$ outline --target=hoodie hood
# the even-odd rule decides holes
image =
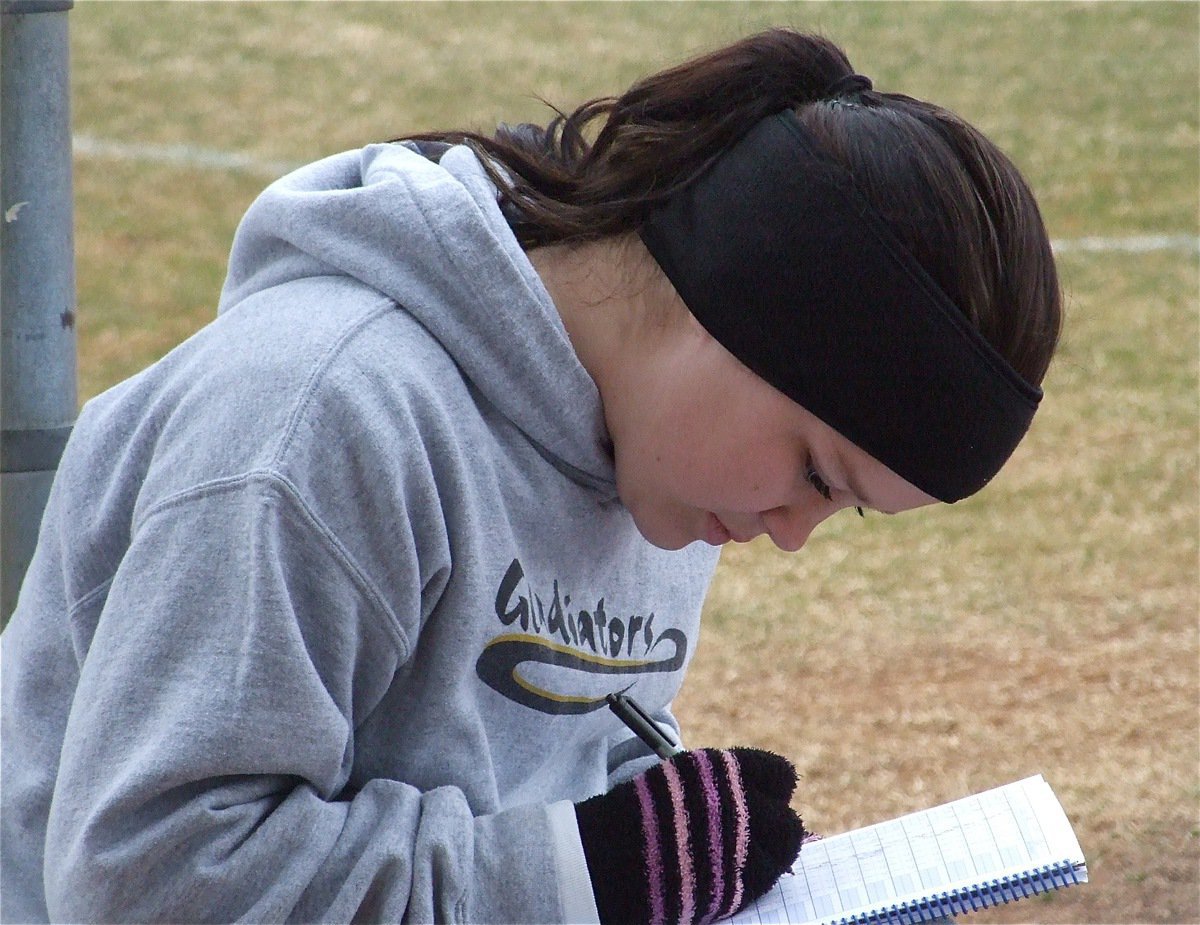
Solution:
[[[595,383],[579,361],[552,300],[500,212],[497,190],[473,152],[463,145],[448,149],[437,164],[403,144],[379,144],[319,160],[276,181],[252,204],[236,233],[218,312],[226,312],[261,291],[302,278],[335,275],[349,276],[384,294],[417,319],[434,336],[480,393],[538,446],[556,466],[576,479],[615,497],[614,471],[601,402]]]

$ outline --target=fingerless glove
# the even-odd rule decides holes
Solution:
[[[601,923],[608,925],[635,923],[708,923],[728,916],[767,891],[794,861],[806,832],[789,802],[796,786],[796,771],[784,757],[755,749],[686,751],[599,795],[574,806]]]

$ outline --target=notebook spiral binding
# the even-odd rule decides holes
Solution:
[[[938,920],[951,915],[966,913],[1056,889],[1080,882],[1079,872],[1069,859],[1012,877],[997,879],[977,886],[942,893],[922,900],[898,904],[835,920],[833,925],[911,925]]]

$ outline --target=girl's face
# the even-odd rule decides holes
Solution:
[[[605,408],[614,449],[619,494],[646,540],[663,549],[677,549],[699,540],[715,545],[746,541],[766,533],[781,550],[798,551],[818,524],[838,511],[856,506],[893,514],[937,501],[899,476],[750,371],[684,311],[684,322],[663,331],[652,361],[627,369],[622,389],[606,397]]]

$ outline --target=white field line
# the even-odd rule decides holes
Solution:
[[[73,135],[73,151],[76,156],[113,160],[169,164],[211,170],[247,173],[273,179],[288,173],[301,164],[281,161],[264,161],[249,155],[202,148],[184,144],[171,145],[137,144],[102,139],[87,135]]]
[[[1071,239],[1051,240],[1055,254],[1087,252],[1115,252],[1138,253],[1173,250],[1200,254],[1200,235],[1174,234],[1172,235],[1141,235],[1118,237],[1088,236]]]
[[[87,135],[74,135],[73,150],[77,156],[116,160],[172,164],[190,168],[247,173],[269,179],[275,179],[300,166],[299,162],[261,160],[249,155],[208,149],[185,144],[171,145],[137,144],[106,140]],[[1089,252],[1096,253],[1110,252],[1141,253],[1160,251],[1177,251],[1200,254],[1200,235],[1184,234],[1159,234],[1122,236],[1086,236],[1070,239],[1056,239],[1051,242],[1056,254]]]

